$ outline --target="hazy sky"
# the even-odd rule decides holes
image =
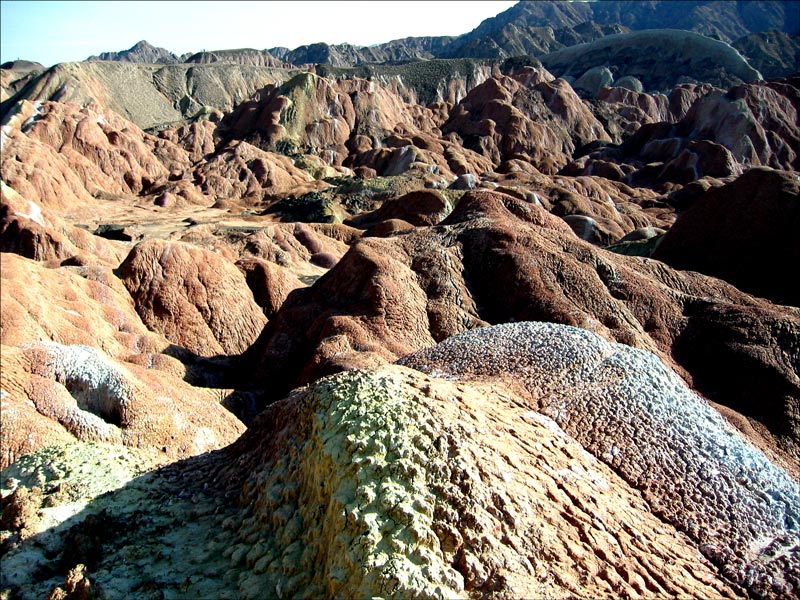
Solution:
[[[22,59],[39,62],[48,67],[59,62],[78,61],[101,52],[127,49],[142,39],[178,54],[208,50],[243,48],[264,49],[279,46],[293,48],[314,42],[339,43],[347,42],[365,46],[410,36],[457,35],[471,31],[483,21],[513,6],[516,1],[422,1],[254,1],[161,1],[55,1],[1,0],[0,5],[0,62]]]

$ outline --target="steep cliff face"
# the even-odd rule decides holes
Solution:
[[[117,112],[145,130],[207,116],[214,111],[229,112],[269,84],[282,85],[301,71],[259,50],[232,50],[195,54],[182,64],[158,65],[129,62],[102,61],[60,64],[43,72],[33,69],[22,74],[17,70],[2,70],[4,102],[0,107],[0,115],[5,115],[17,100],[43,101],[54,100],[87,105],[94,101]],[[497,71],[498,65],[493,61],[455,60],[434,60],[395,65],[365,65],[355,68],[316,67],[318,75],[344,79],[356,77],[369,78],[396,91],[408,102],[426,104],[437,101],[458,102],[475,86]]]
[[[437,59],[407,62],[402,64],[365,64],[352,68],[336,68],[325,65],[317,65],[315,71],[318,75],[336,78],[347,78],[358,77],[374,81],[397,92],[408,103],[425,105],[436,102],[458,103],[473,88],[491,76],[498,74],[502,64],[497,60],[464,59]]]

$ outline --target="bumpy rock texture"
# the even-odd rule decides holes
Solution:
[[[143,580],[155,580],[164,593],[254,598],[269,594],[296,598],[338,594],[406,598],[541,596],[618,597],[621,590],[632,596],[741,597],[746,590],[720,576],[693,539],[657,517],[619,475],[581,447],[550,418],[532,410],[527,397],[505,386],[441,380],[398,366],[339,374],[298,392],[269,408],[246,435],[225,451],[196,458],[134,479],[117,491],[97,497],[122,482],[85,480],[72,493],[91,501],[72,520],[59,522],[55,510],[39,509],[51,526],[47,537],[16,542],[4,569],[4,584],[25,598],[61,583],[78,561],[95,588],[114,595],[128,594]],[[691,429],[709,445],[736,451],[719,462],[738,471],[737,491],[768,478],[775,497],[760,495],[752,502],[775,511],[759,516],[779,532],[778,512],[797,508],[797,485],[748,447],[718,417],[671,378],[671,390],[656,395],[672,412],[686,400],[707,418],[708,431]],[[27,493],[37,481],[50,506],[65,502],[54,492],[69,478],[68,457],[86,454],[103,464],[103,447],[94,445],[60,454],[34,455],[5,473],[4,494],[14,491],[16,506],[42,507],[42,499]],[[588,334],[550,345],[566,328],[553,327],[552,336],[539,342],[559,355],[585,352],[605,343]],[[44,551],[63,557],[59,566],[42,572],[37,582],[26,577],[22,562],[44,563]],[[631,386],[646,398],[654,388],[631,361],[622,361]],[[683,454],[667,443],[674,430],[657,418],[659,450],[680,458]],[[91,538],[93,551],[88,557],[70,550],[77,533]],[[42,526],[23,517],[15,523],[16,530],[36,537]],[[225,492],[241,491],[238,512],[223,498]],[[694,491],[710,501],[721,482]],[[608,382],[601,373],[585,373],[586,385]],[[608,441],[621,439],[618,430],[602,430]],[[642,453],[636,445],[628,447],[632,459]],[[147,464],[133,454],[125,463]],[[162,507],[154,499],[167,496],[172,500]],[[135,550],[148,539],[148,552]]]
[[[718,413],[687,390],[674,374],[650,354],[621,345],[610,344],[584,330],[548,324],[520,323],[480,329],[453,337],[435,347],[404,358],[401,363],[444,377],[503,381],[522,391],[528,397],[527,406],[548,416],[598,458],[616,470],[632,487],[640,489],[654,512],[687,534],[708,558],[719,565],[724,575],[760,595],[789,594],[796,588],[800,571],[800,556],[797,552],[800,489],[791,477],[772,466],[767,459],[737,435]]]
[[[153,240],[139,243],[120,266],[118,274],[130,293],[143,320],[151,329],[161,332],[171,341],[203,356],[241,353],[250,345],[266,323],[263,313],[253,299],[243,275],[233,264],[211,252],[183,243],[165,243]]]
[[[582,327],[609,339],[658,353],[671,366],[715,400],[747,415],[796,462],[800,428],[795,415],[799,397],[796,343],[800,318],[797,308],[782,308],[748,295],[719,280],[696,273],[673,270],[658,262],[608,253],[578,239],[566,223],[537,206],[497,192],[471,192],[463,196],[454,211],[438,225],[384,238],[366,237],[356,242],[337,264],[312,287],[294,292],[248,353],[263,382],[287,381],[280,393],[334,371],[389,362],[455,334],[487,324],[529,320],[541,320]],[[766,401],[758,404],[751,402],[755,384]],[[723,376],[724,365],[738,365]]]

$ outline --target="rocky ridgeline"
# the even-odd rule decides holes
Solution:
[[[606,0],[598,4],[540,0],[518,4],[463,35],[399,39],[368,47],[319,43],[293,48],[204,50],[180,56],[142,40],[127,50],[101,53],[82,62],[57,65],[49,69],[23,60],[4,64],[0,70],[2,86],[0,116],[18,99],[87,102],[94,99],[148,130],[203,117],[216,110],[229,112],[266,84],[283,84],[299,72],[311,71],[326,77],[344,78],[361,77],[395,85],[407,101],[426,104],[437,101],[457,102],[507,60],[537,65],[539,59],[555,76],[566,78],[583,97],[594,98],[606,87],[613,85],[638,92],[667,93],[681,83],[710,84],[723,88],[763,78],[787,77],[797,72],[800,3],[796,0],[747,2],[731,1],[722,6],[708,0],[693,3],[691,8],[677,0],[632,3]]]
[[[631,84],[601,87],[592,99],[530,58],[495,64],[429,60],[426,69],[460,68],[447,85],[429,82],[424,102],[407,79],[329,69],[288,73],[280,67],[234,66],[204,55],[194,66],[99,62],[63,66],[26,80],[3,108],[0,201],[2,391],[0,457],[2,593],[14,597],[391,597],[793,597],[799,589],[800,307],[789,265],[798,262],[798,78],[757,80],[723,89],[707,83],[684,83],[657,94]],[[144,73],[169,93],[150,106],[143,91],[137,115],[173,126],[143,127],[115,91]],[[187,96],[179,77],[204,77],[217,68],[220,97],[192,96],[200,113],[187,121],[173,103]],[[257,84],[244,75],[250,68],[266,77]]]

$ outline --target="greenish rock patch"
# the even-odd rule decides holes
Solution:
[[[239,531],[241,542],[227,551],[233,562],[249,566],[238,580],[242,598],[261,598],[266,590],[280,597],[314,598],[327,597],[442,598],[462,592],[463,579],[445,560],[434,530],[434,509],[437,499],[431,492],[431,479],[445,470],[445,457],[433,445],[437,435],[435,422],[424,401],[397,374],[348,372],[321,382],[302,398],[301,414],[309,414],[310,436],[293,437],[279,461],[257,474],[246,488],[244,503],[251,508]]]

